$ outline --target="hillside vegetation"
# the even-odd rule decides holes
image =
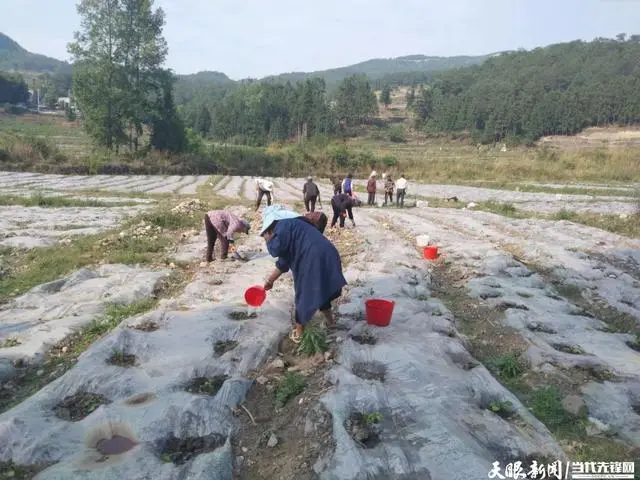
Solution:
[[[575,133],[587,127],[617,124],[628,125],[640,122],[640,35],[627,36],[621,35],[616,39],[598,39],[592,42],[577,41],[526,51],[501,54],[490,58],[480,66],[439,73],[428,86],[409,96],[409,101],[418,121],[429,132],[453,132],[468,131],[479,140],[486,143],[510,138],[516,141],[530,141],[546,135]]]
[[[68,63],[46,56],[29,52],[13,40],[0,32],[0,71],[13,71],[38,73],[62,71],[70,71],[71,67]]]
[[[365,75],[372,81],[384,78],[402,77],[410,73],[433,73],[482,63],[488,56],[464,56],[442,57],[419,55],[410,55],[396,58],[374,59],[348,66],[313,72],[293,72],[267,77],[263,80],[282,82],[298,82],[310,78],[320,77],[324,80],[329,90],[336,88],[343,79],[354,75]]]

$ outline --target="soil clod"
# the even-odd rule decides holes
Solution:
[[[162,441],[158,453],[161,459],[167,463],[172,463],[176,465],[182,465],[201,454],[211,452],[222,446],[227,441],[225,436],[215,433],[201,437],[189,437],[181,439],[174,436],[173,435]]]
[[[148,392],[146,393],[142,393],[134,395],[125,400],[124,404],[128,406],[138,406],[150,403],[156,399],[156,394]]]
[[[551,345],[551,346],[558,351],[569,354],[582,355],[586,352],[579,346],[560,343],[555,343]]]
[[[234,349],[238,346],[238,342],[233,340],[228,340],[226,341],[217,341],[214,346],[214,353],[216,357],[221,356],[226,353]]]
[[[363,332],[362,334],[356,335],[350,335],[350,338],[357,343],[364,345],[375,345],[377,342],[377,338],[372,334],[368,332]]]
[[[55,415],[59,418],[63,420],[74,422],[80,421],[95,411],[101,405],[110,403],[110,401],[101,395],[82,391],[63,399],[59,404],[54,407]]]
[[[552,334],[556,334],[557,332],[556,330],[541,323],[537,322],[532,322],[527,325],[527,329],[533,332],[538,332]]]
[[[382,429],[380,424],[381,418],[380,414],[376,412],[370,414],[366,414],[361,412],[353,412],[345,422],[345,428],[354,441],[362,447],[368,449],[373,448],[379,444]]]
[[[135,366],[136,360],[136,356],[132,354],[128,354],[121,351],[116,351],[107,359],[107,363],[118,366],[122,367],[127,368]]]
[[[257,314],[254,312],[249,313],[245,311],[234,311],[228,314],[230,319],[237,321],[252,319],[257,318]]]
[[[383,382],[385,381],[387,370],[387,366],[380,362],[374,361],[369,362],[358,362],[353,364],[352,368],[352,372],[357,376],[363,379],[368,380],[373,380]]]
[[[159,329],[159,325],[157,323],[150,320],[145,320],[131,327],[133,328],[133,329],[144,332],[151,332],[155,331]]]
[[[196,394],[215,396],[224,383],[229,377],[225,375],[218,375],[211,378],[203,377],[197,377],[189,381],[185,387],[185,391]]]

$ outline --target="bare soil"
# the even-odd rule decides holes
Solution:
[[[54,408],[57,417],[64,420],[74,422],[80,421],[89,415],[101,405],[111,403],[108,399],[101,395],[88,392],[79,392],[75,394],[67,397]]]
[[[332,436],[332,416],[318,404],[318,398],[327,391],[329,385],[325,378],[325,361],[322,355],[311,357],[300,357],[297,353],[297,346],[287,339],[282,342],[278,359],[284,360],[285,369],[275,369],[268,364],[266,368],[253,374],[257,378],[266,383],[255,382],[249,393],[244,407],[251,413],[255,424],[243,408],[236,409],[240,422],[240,428],[234,442],[234,449],[236,456],[235,480],[269,479],[292,480],[311,480],[317,477],[312,468],[317,459],[335,448]],[[305,376],[306,388],[300,395],[288,401],[284,408],[278,409],[276,405],[275,389],[278,383],[285,375],[285,371],[295,371]],[[268,447],[267,443],[272,434],[279,440],[275,447]],[[313,432],[304,432],[308,419],[313,426]]]

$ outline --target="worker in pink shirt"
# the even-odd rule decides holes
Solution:
[[[204,221],[207,238],[207,250],[206,261],[210,263],[214,259],[213,254],[215,243],[219,237],[221,244],[221,258],[226,259],[228,254],[230,242],[233,240],[234,233],[243,233],[248,234],[250,227],[249,223],[230,212],[225,210],[209,211],[205,216]]]

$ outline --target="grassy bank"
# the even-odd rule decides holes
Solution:
[[[132,218],[119,227],[100,234],[77,237],[69,244],[29,250],[4,249],[2,253],[4,259],[3,266],[9,272],[0,279],[0,302],[26,291],[37,285],[54,280],[80,268],[100,263],[111,263],[161,265],[167,264],[166,255],[169,247],[180,240],[180,230],[187,230],[201,227],[203,212],[213,209],[223,208],[228,202],[207,191],[200,196],[201,203],[197,209],[189,213],[175,213],[170,210],[178,202],[166,200],[160,203],[153,211],[143,213]]]
[[[358,136],[343,141],[321,137],[312,138],[303,144],[282,143],[261,147],[218,144],[204,141],[193,147],[190,153],[171,155],[155,152],[137,155],[122,154],[118,155],[93,149],[86,142],[86,137],[77,124],[58,119],[42,125],[40,119],[27,121],[16,116],[0,129],[0,169],[49,173],[100,174],[205,174],[295,176],[315,175],[324,178],[334,173],[342,175],[350,171],[359,177],[366,177],[372,168],[398,173],[402,171],[412,180],[431,183],[486,184],[495,188],[512,188],[514,183],[530,181],[573,183],[581,182],[598,183],[636,182],[640,180],[639,148],[630,146],[603,146],[596,148],[565,149],[547,146],[527,148],[518,146],[503,152],[499,147],[475,146],[465,139],[455,140],[437,137],[427,138],[414,136],[403,142],[392,142],[365,129]],[[570,187],[577,189],[560,192],[554,189],[548,190],[557,193],[598,194],[594,188],[591,193],[580,187]],[[544,191],[546,187],[528,186],[522,191]],[[628,190],[607,193],[628,196]],[[73,134],[83,141],[64,140]]]

